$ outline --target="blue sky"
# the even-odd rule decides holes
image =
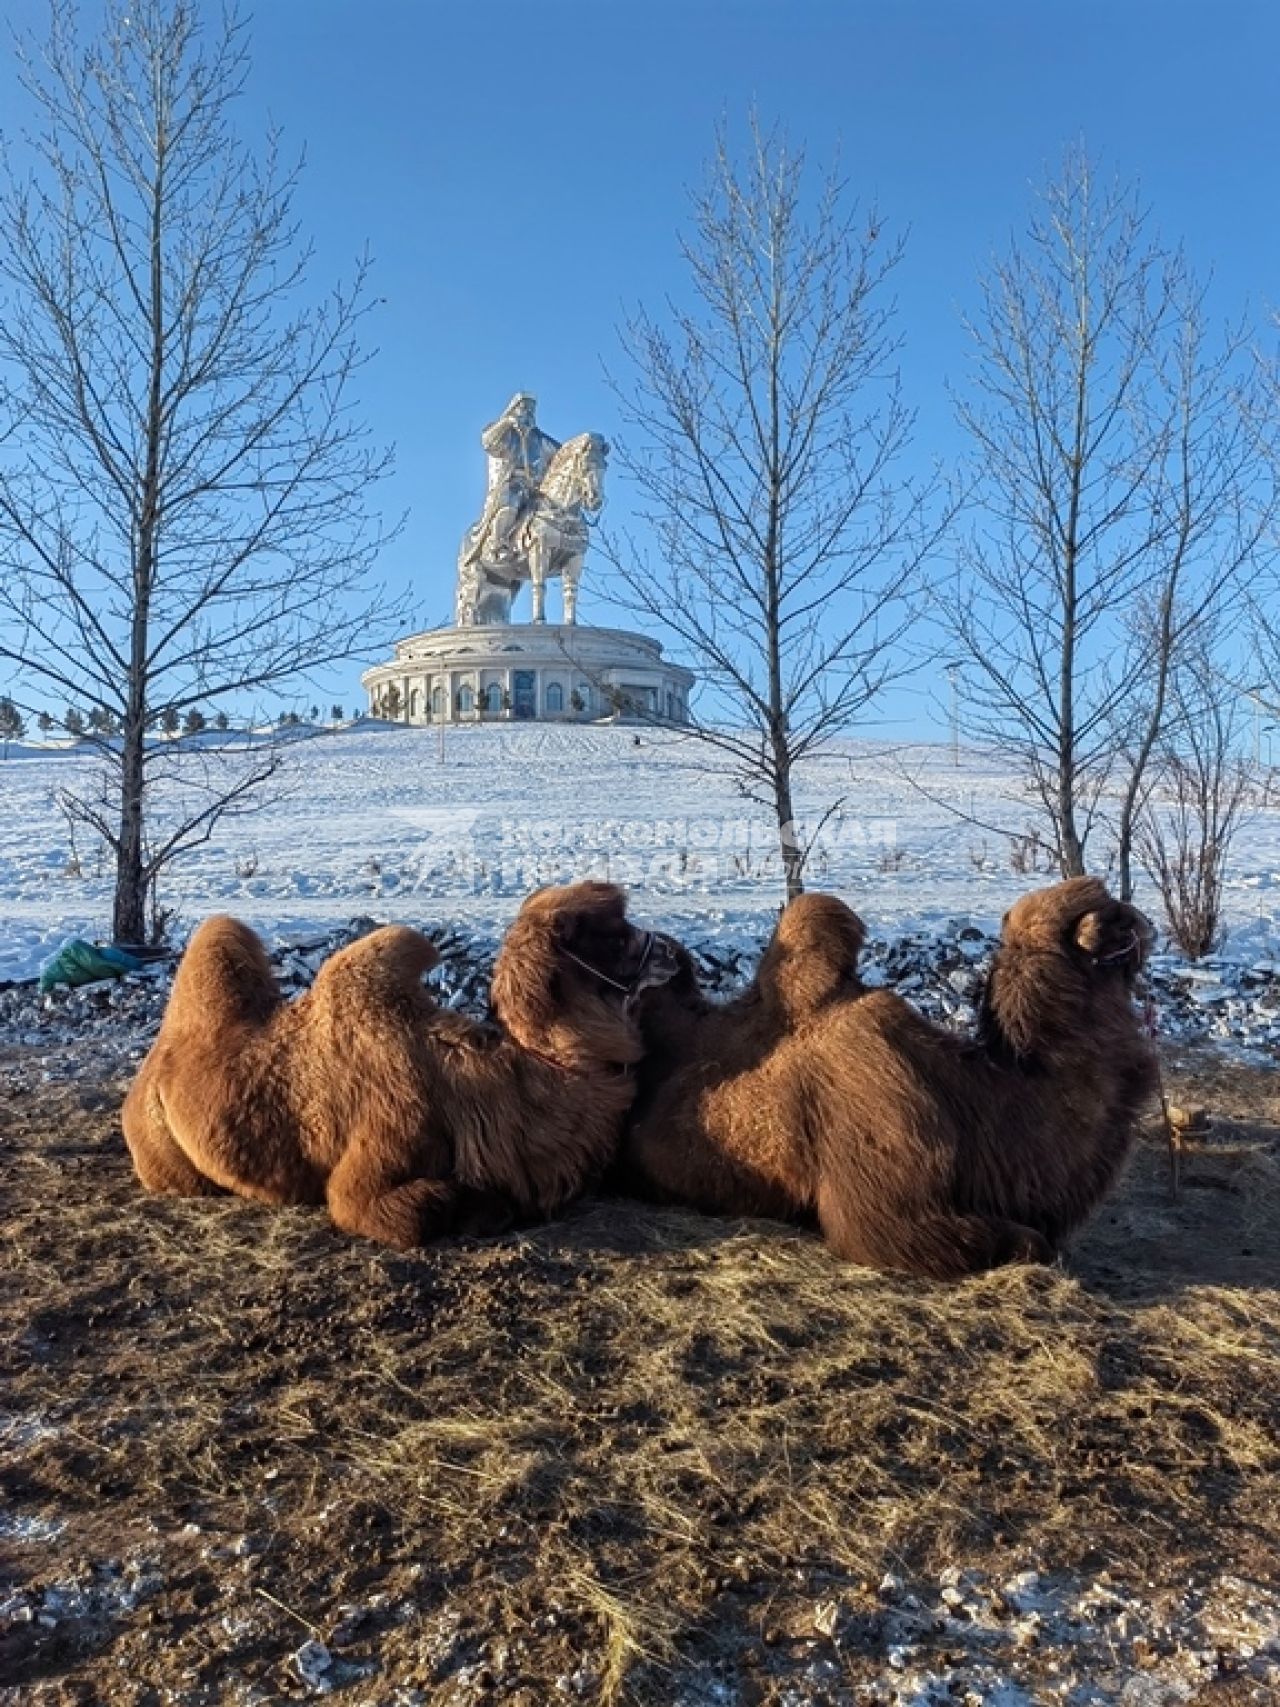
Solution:
[[[1161,0],[682,0],[540,0],[536,6],[501,0],[263,0],[252,16],[253,70],[238,122],[251,138],[272,118],[309,160],[297,212],[317,245],[316,282],[338,275],[366,242],[376,258],[378,356],[362,381],[363,407],[378,436],[397,443],[398,475],[384,493],[388,511],[409,510],[407,529],[382,565],[388,580],[411,587],[422,625],[447,617],[458,538],[479,507],[484,475],[477,435],[517,388],[537,393],[542,424],[559,438],[589,428],[616,433],[618,409],[602,371],[617,355],[616,325],[629,304],[656,306],[681,282],[676,237],[721,115],[739,123],[752,101],[823,164],[838,146],[849,183],[909,240],[897,283],[907,399],[918,409],[917,460],[952,459],[958,447],[946,387],[963,373],[965,342],[959,319],[984,259],[1021,226],[1032,186],[1079,137],[1113,169],[1140,182],[1160,230],[1215,273],[1215,302],[1225,315],[1251,307],[1259,323],[1280,294],[1280,229],[1275,218],[1275,177],[1280,156],[1280,8],[1271,0]],[[935,716],[928,682],[891,698],[887,728],[923,730]],[[43,0],[9,0],[10,23],[42,29]],[[0,79],[0,113],[7,133],[23,118],[10,74]],[[609,619],[588,572],[583,619]],[[356,701],[357,665],[328,696]],[[609,510],[622,514],[626,492],[615,481]]]

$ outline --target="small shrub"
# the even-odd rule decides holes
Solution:
[[[1022,835],[1016,835],[1011,838],[1009,856],[1011,870],[1020,875],[1035,874],[1042,870],[1050,872],[1055,869],[1054,851],[1045,844],[1039,832],[1030,826]]]
[[[1226,868],[1232,842],[1256,793],[1252,777],[1239,752],[1238,710],[1234,694],[1222,692],[1221,678],[1207,659],[1192,667],[1176,692],[1172,724],[1177,736],[1158,756],[1156,782],[1137,827],[1135,841],[1138,858],[1159,891],[1170,937],[1189,958],[1200,959],[1218,947],[1222,934],[1222,902]]]

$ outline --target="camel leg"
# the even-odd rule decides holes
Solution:
[[[328,1180],[326,1194],[331,1219],[342,1231],[410,1251],[453,1230],[457,1189],[446,1180],[398,1177],[395,1171],[379,1163],[368,1145],[355,1138]]]
[[[882,1208],[870,1209],[864,1204],[851,1205],[842,1192],[824,1183],[818,1192],[817,1213],[824,1237],[836,1254],[849,1261],[888,1272],[902,1272],[940,1280],[952,1280],[1012,1263],[1050,1263],[1056,1259],[1052,1244],[1032,1228],[1004,1218],[941,1211]]]
[[[505,1193],[485,1188],[463,1186],[457,1191],[453,1231],[460,1235],[478,1238],[493,1237],[506,1232],[516,1225],[517,1215],[512,1201]]]
[[[123,1108],[122,1125],[137,1177],[145,1190],[159,1194],[194,1197],[221,1194],[221,1188],[199,1171],[177,1144],[170,1132],[155,1088],[144,1072],[132,1088]]]

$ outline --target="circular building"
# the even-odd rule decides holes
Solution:
[[[686,724],[694,673],[664,660],[660,643],[632,632],[572,624],[501,624],[433,629],[398,641],[391,661],[368,670],[362,677],[372,714],[413,724],[517,720],[586,721],[605,719]]]

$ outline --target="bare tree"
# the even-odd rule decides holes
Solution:
[[[101,35],[84,42],[68,0],[53,0],[48,43],[20,54],[20,74],[40,117],[26,177],[10,163],[0,195],[0,374],[6,418],[0,429],[0,659],[23,681],[99,707],[100,784],[68,797],[67,810],[103,838],[115,860],[114,935],[139,941],[158,873],[275,772],[278,754],[242,741],[202,752],[197,776],[183,768],[182,743],[147,741],[147,729],[204,703],[246,699],[379,643],[389,611],[379,593],[361,591],[382,536],[367,507],[371,487],[390,467],[352,414],[352,380],[362,360],[358,338],[368,306],[365,262],[350,284],[315,302],[305,296],[310,258],[290,215],[298,169],[282,166],[274,136],[258,163],[231,130],[231,111],[247,71],[244,28],[233,15],[205,35],[194,0],[108,0]]]
[[[1152,780],[1135,825],[1135,841],[1140,861],[1159,891],[1170,935],[1187,956],[1198,959],[1216,949],[1221,939],[1223,886],[1231,845],[1248,807],[1253,784],[1241,751],[1240,700],[1235,691],[1225,690],[1221,662],[1205,644],[1180,657],[1167,683],[1170,713],[1166,731],[1153,755]]]
[[[1100,186],[1088,156],[1076,151],[1042,194],[1026,240],[993,266],[983,283],[982,312],[970,326],[977,361],[959,416],[972,441],[975,521],[962,546],[957,584],[940,613],[961,659],[969,728],[1018,757],[1049,822],[1063,876],[1081,875],[1108,787],[1119,790],[1119,886],[1130,894],[1133,825],[1167,711],[1169,674],[1177,658],[1250,560],[1266,525],[1254,504],[1257,466],[1235,394],[1239,339],[1210,340],[1198,289],[1181,255],[1152,239],[1136,193],[1119,185]]]
[[[1131,614],[1129,655],[1136,661],[1134,690],[1120,712],[1115,747],[1122,781],[1116,827],[1117,883],[1123,899],[1132,898],[1134,831],[1166,724],[1175,711],[1174,683],[1181,670],[1215,681],[1223,704],[1239,690],[1223,671],[1207,672],[1204,662],[1215,634],[1244,618],[1247,588],[1274,558],[1273,531],[1277,513],[1276,484],[1253,430],[1262,399],[1244,330],[1210,334],[1199,289],[1183,271],[1174,297],[1171,335],[1150,393],[1144,435],[1161,448],[1148,493],[1156,523],[1150,577]]]
[[[835,175],[810,195],[803,155],[752,121],[746,159],[739,165],[722,131],[706,186],[694,199],[692,233],[681,246],[691,288],[691,307],[670,306],[662,324],[641,310],[622,331],[630,371],[615,383],[628,433],[617,454],[639,493],[638,516],[655,542],[651,556],[620,540],[609,548],[629,605],[669,630],[707,683],[718,718],[697,720],[695,731],[729,756],[743,788],[775,815],[788,897],[801,890],[806,851],[796,824],[792,784],[796,765],[864,712],[898,668],[906,596],[935,533],[923,521],[932,494],[890,478],[913,424],[900,395],[888,279],[901,253],[873,215],[860,214]]]

